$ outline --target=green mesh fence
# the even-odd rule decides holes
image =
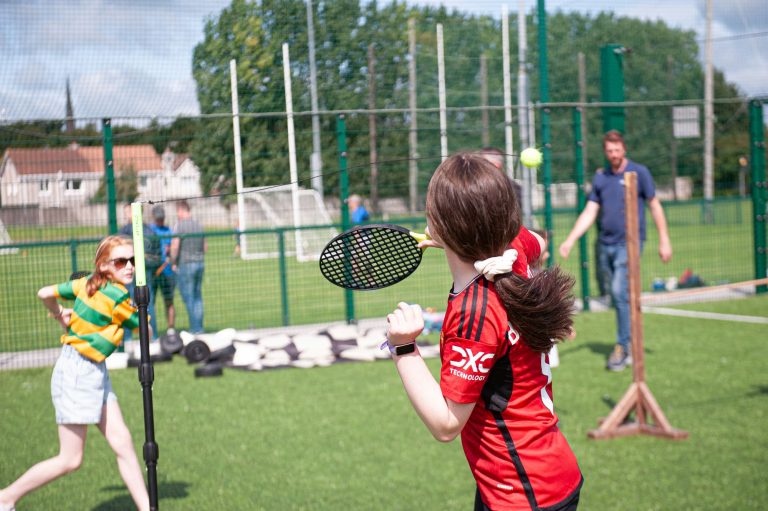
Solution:
[[[324,85],[328,109],[317,112],[321,178],[311,171],[315,137],[305,82],[296,81],[294,117],[295,155],[289,154],[289,122],[284,109],[280,62],[275,60],[275,79],[258,86],[243,68],[238,79],[243,190],[238,191],[228,75],[218,70],[215,82],[205,82],[208,100],[199,116],[110,118],[111,140],[106,139],[103,118],[76,118],[73,130],[63,121],[4,121],[0,126],[3,154],[0,187],[0,345],[3,367],[19,367],[12,353],[56,348],[59,333],[35,297],[39,287],[64,281],[73,270],[90,270],[97,241],[110,233],[110,217],[122,228],[128,221],[123,205],[136,199],[145,203],[144,220],[152,223],[154,207],[164,208],[166,226],[175,226],[177,203],[187,201],[193,218],[202,224],[207,245],[203,286],[205,331],[341,322],[385,316],[400,299],[441,309],[451,282],[441,253],[429,250],[416,274],[393,288],[351,295],[325,282],[315,261],[325,243],[343,228],[338,116],[344,115],[349,194],[361,194],[373,220],[397,223],[423,230],[425,193],[430,177],[441,160],[441,134],[447,138],[449,152],[490,146],[507,147],[498,48],[489,54],[488,97],[479,93],[479,58],[459,55],[460,40],[452,40],[455,56],[448,50],[446,126],[440,126],[432,26],[425,22],[415,58],[419,67],[417,110],[409,109],[407,45],[394,45],[400,55],[379,63],[372,110],[368,76],[351,73]],[[749,173],[750,138],[746,102],[733,100],[716,103],[715,176],[716,198],[711,202],[702,200],[702,138],[676,139],[672,134],[672,109],[676,106],[702,106],[697,102],[637,101],[628,86],[626,117],[628,156],[650,168],[666,212],[674,253],[671,263],[663,265],[656,254],[657,234],[650,217],[641,267],[643,288],[650,291],[654,280],[678,277],[689,269],[709,285],[754,279],[756,252],[753,239],[756,218],[766,213],[754,211],[752,195],[766,191]],[[555,246],[562,242],[576,219],[575,135],[572,104],[549,104],[552,137],[552,240]],[[588,105],[584,112],[587,184],[604,161],[601,146],[602,112]],[[544,191],[540,172],[532,189],[535,227],[544,228]],[[600,294],[594,276],[594,228],[586,234],[591,295]],[[573,101],[566,77],[553,72],[555,101]],[[185,306],[177,291],[174,299],[177,330],[189,328]],[[168,327],[163,300],[157,299],[155,315],[160,334]],[[567,261],[554,260],[578,276],[582,262],[575,254]],[[263,98],[268,91],[277,113],[264,113]],[[513,106],[514,146],[518,152],[517,108]],[[516,165],[510,172],[519,180],[522,171]],[[104,146],[111,147],[112,161],[106,160]],[[539,123],[542,105],[531,112]],[[115,174],[111,182],[105,171],[110,164]]]

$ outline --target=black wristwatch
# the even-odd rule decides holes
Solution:
[[[393,345],[395,346],[390,345],[390,351],[393,356],[400,356],[408,354],[415,352],[416,345],[415,341],[410,343],[399,345]]]

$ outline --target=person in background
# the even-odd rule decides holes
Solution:
[[[625,214],[624,179],[625,172],[637,172],[639,236],[641,252],[646,235],[644,207],[647,203],[659,234],[658,254],[663,263],[668,262],[673,255],[666,220],[662,206],[655,192],[655,185],[649,170],[644,166],[626,158],[626,144],[620,132],[612,130],[605,134],[603,141],[604,152],[609,164],[602,173],[595,174],[587,204],[559,249],[560,255],[567,259],[574,244],[591,226],[602,211],[599,238],[599,260],[616,312],[617,342],[607,360],[606,369],[619,372],[632,363],[630,344],[630,323]]]
[[[354,224],[360,224],[369,220],[370,216],[364,205],[361,196],[356,194],[353,194],[348,197],[347,201],[351,217],[351,222]]]
[[[38,295],[52,318],[56,320],[64,330],[61,340],[63,347],[52,373],[51,390],[59,438],[59,453],[55,456],[35,464],[10,485],[0,491],[0,511],[13,511],[17,502],[27,494],[80,467],[83,459],[88,425],[95,423],[116,455],[119,472],[137,508],[142,511],[149,510],[149,498],[131,436],[114,393],[105,360],[122,343],[124,328],[136,329],[139,325],[138,311],[132,306],[125,286],[133,280],[135,260],[132,241],[122,236],[109,236],[100,243],[96,251],[94,271],[90,275],[56,285],[40,288]],[[73,308],[63,308],[58,299],[74,300]]]
[[[177,222],[173,228],[173,233],[179,237],[174,237],[171,243],[171,259],[177,278],[177,284],[189,317],[189,326],[191,333],[203,333],[203,307],[202,288],[204,269],[204,256],[207,249],[207,242],[204,237],[198,235],[203,233],[202,225],[192,218],[189,204],[185,199],[176,203]],[[185,235],[193,235],[186,238]]]
[[[175,275],[172,268],[171,259],[171,243],[172,239],[169,237],[161,237],[160,241],[162,256],[162,260],[161,264],[154,273],[151,294],[156,297],[158,288],[161,292],[166,310],[166,314],[168,333],[173,333],[175,330],[175,314],[174,295],[176,284]],[[165,223],[165,211],[162,205],[158,205],[153,206],[152,213],[154,222],[151,227],[156,235],[161,236],[171,235],[172,231]]]

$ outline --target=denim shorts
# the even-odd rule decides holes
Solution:
[[[54,367],[51,382],[51,391],[57,424],[98,424],[102,417],[103,406],[110,400],[116,401],[105,362],[97,363],[80,354],[76,349],[69,345],[65,345]]]

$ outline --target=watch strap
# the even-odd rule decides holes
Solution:
[[[396,356],[400,356],[412,353],[415,351],[416,346],[416,342],[412,342],[406,344],[394,346],[389,349],[391,353]]]
[[[400,345],[394,345],[390,344],[389,340],[385,340],[380,347],[381,349],[388,348],[390,352],[393,356],[399,356],[409,354],[415,352],[416,347],[416,343],[414,340],[413,342]]]

